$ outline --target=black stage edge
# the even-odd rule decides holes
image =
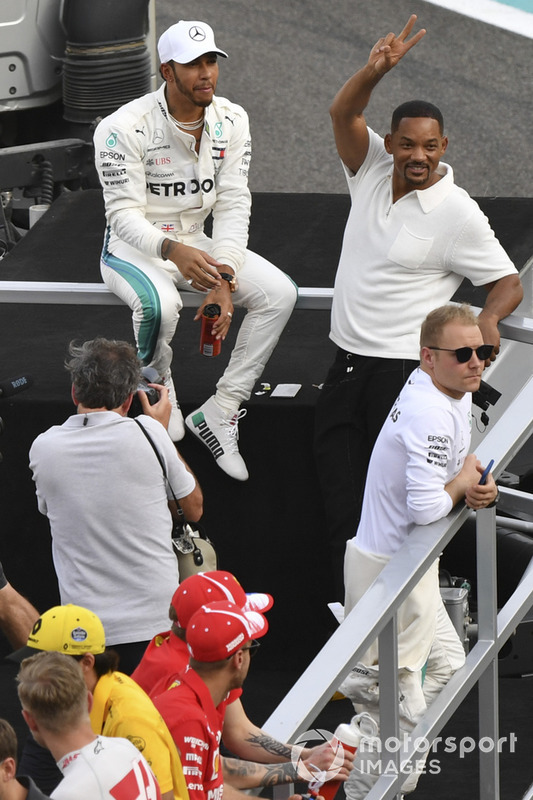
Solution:
[[[329,311],[295,311],[263,376],[272,387],[279,383],[300,383],[302,387],[294,399],[277,399],[255,392],[247,406],[248,414],[241,424],[241,450],[252,475],[247,483],[234,482],[218,469],[207,451],[187,434],[180,448],[199,478],[205,492],[205,525],[217,545],[222,567],[235,572],[247,590],[269,591],[277,601],[269,614],[271,628],[251,671],[244,702],[253,720],[262,723],[323,644],[336,624],[326,606],[333,594],[328,572],[329,559],[323,511],[312,456],[312,430],[316,398],[336,348],[328,341]],[[29,372],[35,380],[32,389],[0,402],[5,431],[0,438],[0,508],[2,519],[0,557],[10,581],[42,611],[59,601],[50,553],[48,521],[38,513],[27,460],[33,438],[53,424],[60,424],[73,411],[68,377],[62,365],[70,339],[84,340],[98,335],[132,340],[130,313],[126,307],[0,304],[1,379]],[[348,195],[259,194],[254,196],[249,246],[286,271],[301,286],[332,286],[349,206]],[[0,266],[0,280],[100,281],[99,259],[104,223],[101,192],[89,190],[61,196]],[[502,757],[502,784],[505,800],[519,800],[532,780],[526,757],[531,747],[531,678],[500,679],[502,736],[517,732],[516,752]],[[198,354],[199,327],[191,322],[195,311],[185,308],[175,341],[173,371],[180,401],[186,414],[210,395],[228,357],[233,342],[225,341],[222,355],[212,361]],[[519,269],[533,253],[533,198],[486,198],[478,200],[505,248]],[[477,753],[461,759],[445,756],[442,773],[421,778],[419,796],[430,790],[436,798],[470,798],[477,769]],[[445,729],[448,735],[476,737],[477,701],[474,691]],[[331,730],[352,713],[344,701],[328,704],[317,725]],[[482,306],[483,291],[463,286],[457,296]],[[462,575],[460,548],[448,566],[454,575]],[[0,642],[0,653],[7,652],[7,644]]]
[[[261,380],[274,387],[279,383],[300,383],[302,387],[294,399],[275,399],[266,394],[253,394],[241,427],[241,450],[252,475],[247,483],[234,482],[218,469],[207,450],[188,434],[180,448],[198,476],[205,493],[205,523],[220,552],[221,566],[235,572],[247,589],[270,591],[277,599],[271,617],[270,656],[273,666],[281,654],[284,665],[302,669],[325,641],[334,624],[325,604],[333,597],[327,568],[328,552],[323,513],[312,457],[312,428],[316,398],[335,349],[328,338],[329,311],[296,310],[293,315]],[[28,372],[34,377],[34,387],[0,404],[6,430],[0,439],[3,462],[0,467],[0,505],[4,522],[0,557],[12,582],[42,610],[58,600],[51,558],[48,522],[38,513],[28,463],[28,450],[34,438],[51,425],[63,422],[72,411],[69,381],[63,366],[68,342],[102,336],[132,340],[130,313],[126,306],[75,306],[1,304],[0,324],[2,347],[0,379]],[[348,195],[259,194],[254,196],[249,246],[286,271],[301,286],[332,286],[349,206]],[[0,280],[100,281],[99,259],[104,221],[102,197],[99,189],[63,194],[0,265]],[[212,360],[198,354],[199,325],[193,323],[194,309],[184,309],[175,340],[173,370],[178,396],[186,414],[211,395],[233,344],[227,339],[220,356]],[[519,268],[533,252],[532,199],[492,198],[479,201],[503,245]],[[483,302],[483,291],[464,287],[463,296],[480,306]]]

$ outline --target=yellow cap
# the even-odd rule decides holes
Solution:
[[[86,653],[98,654],[105,651],[105,632],[101,621],[94,613],[82,607],[71,604],[53,607],[41,615],[34,625],[27,642],[27,646],[41,651],[56,651],[71,655],[80,655]]]

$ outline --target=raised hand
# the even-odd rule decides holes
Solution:
[[[392,69],[410,49],[420,41],[426,33],[426,29],[421,29],[409,39],[408,38],[416,22],[417,16],[413,14],[410,18],[400,34],[397,35],[391,32],[379,39],[372,49],[369,57],[368,64],[373,67],[377,74],[383,75]]]

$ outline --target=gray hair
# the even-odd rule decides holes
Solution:
[[[140,381],[142,364],[133,345],[124,341],[110,340],[99,337],[79,345],[72,341],[69,346],[70,360],[66,361],[65,365],[70,374],[77,400],[87,408],[105,408],[109,410],[117,408],[123,404],[131,393],[135,391]]]

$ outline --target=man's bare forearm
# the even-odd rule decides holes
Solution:
[[[291,762],[272,764],[261,764],[254,762],[230,758],[223,758],[222,763],[225,782],[226,781],[237,789],[245,789],[263,786],[264,787],[290,783],[297,780],[297,771]]]
[[[348,117],[352,118],[363,115],[363,113],[370,101],[373,90],[383,76],[378,74],[372,67],[367,64],[353,75],[342,87],[335,96],[330,108],[330,113],[333,118],[344,118]]]
[[[488,291],[485,303],[479,318],[492,316],[499,321],[503,319],[514,311],[521,301],[523,297],[523,288],[518,274],[507,276],[485,287]]]
[[[279,759],[290,759],[292,751],[290,747],[265,734],[252,734],[244,740],[254,748],[262,752],[256,755],[262,762],[265,755]]]

